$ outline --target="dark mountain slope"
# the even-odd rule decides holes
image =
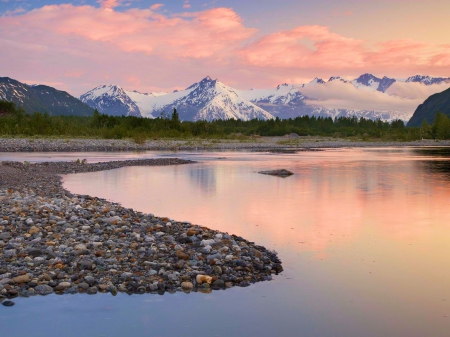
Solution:
[[[450,88],[442,92],[435,94],[426,99],[423,104],[419,105],[411,118],[406,126],[420,126],[424,119],[430,124],[432,124],[434,120],[436,113],[439,111],[450,117]]]
[[[89,116],[93,114],[94,110],[76,98],[64,91],[60,91],[52,87],[42,85],[30,86],[13,79],[6,77],[0,77],[0,100],[8,101],[15,103],[17,107],[22,107],[28,113],[39,112],[51,115],[64,115]]]

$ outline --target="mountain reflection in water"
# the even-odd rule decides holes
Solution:
[[[450,328],[450,207],[449,150],[432,148],[424,149],[390,148],[386,149],[342,149],[292,154],[278,154],[238,152],[177,153],[173,156],[200,161],[194,164],[171,167],[128,167],[116,170],[64,176],[64,186],[74,193],[89,194],[110,199],[137,210],[195,223],[242,236],[249,240],[278,251],[285,270],[271,282],[265,282],[246,288],[236,288],[207,295],[202,294],[155,296],[84,297],[80,296],[30,300],[31,313],[44,308],[79,335],[87,332],[72,322],[74,313],[63,317],[63,311],[52,310],[53,306],[73,306],[81,316],[86,306],[110,306],[108,325],[97,324],[94,314],[88,326],[98,334],[125,335],[133,329],[133,336],[202,336],[206,335],[241,336],[447,336]],[[284,168],[296,174],[285,179],[256,173],[260,171]],[[5,331],[14,332],[25,327],[5,316]],[[22,318],[31,321],[37,315],[26,315]],[[27,306],[26,298],[19,305]]]

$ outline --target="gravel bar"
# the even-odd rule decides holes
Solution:
[[[154,140],[149,140],[142,144],[137,144],[130,140],[81,139],[37,139],[15,138],[0,138],[0,152],[83,152],[106,151],[136,151],[159,150],[198,150],[202,149],[219,150],[248,149],[258,150],[284,148],[305,148],[309,149],[314,148],[370,147],[415,146],[450,146],[450,141],[443,141],[425,140],[406,142],[381,142],[353,141],[346,139],[338,139],[318,137],[300,137],[296,138],[282,137],[250,137],[240,140],[218,139],[208,139],[172,140],[168,139]]]
[[[16,162],[0,162],[0,301],[5,306],[15,305],[10,299],[18,296],[27,297],[35,295],[109,292],[114,295],[121,291],[130,294],[159,293],[182,291],[207,293],[236,286],[245,287],[257,282],[269,280],[284,269],[276,253],[236,235],[231,235],[187,222],[181,222],[135,211],[104,199],[83,195],[73,195],[62,187],[60,174],[97,171],[135,165],[175,165],[192,163],[192,161],[167,158],[110,162],[93,164],[70,162],[51,162],[31,164]]]

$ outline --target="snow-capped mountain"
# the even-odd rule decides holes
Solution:
[[[80,100],[91,107],[98,110],[99,112],[114,116],[134,116],[139,117],[141,116],[139,108],[136,104],[127,94],[122,88],[116,85],[101,85],[80,96]]]
[[[446,78],[438,77],[434,77],[418,75],[416,75],[408,78],[405,82],[416,82],[421,83],[426,85],[430,85],[446,83],[450,83],[450,77]]]
[[[254,89],[245,91],[234,89],[217,80],[207,77],[183,90],[166,93],[143,93],[125,90],[117,86],[100,86],[81,96],[82,101],[104,113],[117,115],[117,114],[141,116],[151,118],[163,116],[170,116],[174,108],[177,108],[181,120],[208,120],[233,118],[247,120],[254,118],[267,119],[275,117],[283,118],[293,118],[306,115],[337,118],[354,116],[387,121],[398,119],[408,121],[415,107],[408,111],[397,109],[399,105],[384,106],[378,110],[370,104],[365,104],[369,109],[353,108],[346,102],[346,108],[341,108],[338,103],[330,105],[330,102],[342,100],[341,93],[351,92],[354,100],[364,100],[368,94],[371,98],[389,101],[395,96],[390,96],[388,89],[396,82],[414,82],[429,86],[445,83],[450,83],[450,78],[434,78],[427,76],[415,75],[405,80],[386,77],[379,78],[371,74],[364,74],[353,80],[348,80],[335,75],[326,82],[320,78],[316,78],[308,83],[296,85],[284,83],[272,89]],[[405,97],[406,102],[413,102],[410,97]]]
[[[101,112],[109,114],[109,109],[119,107],[123,109],[121,111],[128,109],[138,112],[142,117],[155,118],[164,115],[169,116],[176,107],[181,120],[203,120],[226,119],[232,118],[246,120],[257,118],[258,119],[270,119],[274,117],[271,114],[254,104],[239,96],[235,90],[219,81],[207,77],[199,82],[192,85],[185,90],[177,91],[170,93],[159,93],[143,94],[136,91],[126,91],[119,87],[115,86],[100,86],[81,96],[81,100],[91,106],[96,108]]]
[[[349,83],[349,81],[344,79],[339,76],[333,76],[327,81],[329,82],[333,82],[338,81],[344,83]]]
[[[384,93],[395,81],[396,83],[396,79],[392,78],[389,78],[385,76],[381,79],[371,74],[366,73],[355,79],[350,82],[357,88],[366,88],[379,91]]]
[[[321,101],[309,97],[301,92],[306,88],[311,88],[315,85],[322,85],[327,83],[317,78],[306,85],[297,86],[286,84],[282,84],[271,90],[259,90],[239,91],[239,94],[270,113],[274,116],[282,119],[293,118],[306,115],[310,116],[338,118],[341,117],[353,117],[371,119],[375,120],[380,119],[384,121],[390,121],[398,119],[407,121],[412,114],[396,111],[386,111],[328,108],[321,106]],[[337,82],[338,85],[348,85],[352,86],[351,82],[337,76],[330,78],[328,82]]]
[[[304,88],[311,85],[319,84],[323,84],[327,83],[322,79],[320,78],[315,77],[317,78],[314,78],[311,82],[304,84],[301,85],[302,88]]]

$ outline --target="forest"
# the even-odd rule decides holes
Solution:
[[[62,116],[53,116],[36,112],[32,114],[25,113],[23,109],[16,107],[14,103],[0,100],[0,137],[53,137],[64,138],[73,137],[113,139],[132,139],[140,143],[147,139],[168,138],[233,138],[251,136],[282,136],[293,133],[302,136],[324,136],[338,138],[349,138],[357,140],[409,141],[423,139],[450,139],[450,119],[444,114],[438,112],[431,126],[424,120],[420,127],[406,127],[403,121],[395,120],[390,123],[379,120],[371,120],[362,118],[350,117],[331,118],[303,116],[292,119],[253,120],[245,121],[231,119],[227,120],[203,121],[180,121],[176,109],[169,116],[152,119],[126,116],[111,116],[99,113],[97,109],[92,117]]]

